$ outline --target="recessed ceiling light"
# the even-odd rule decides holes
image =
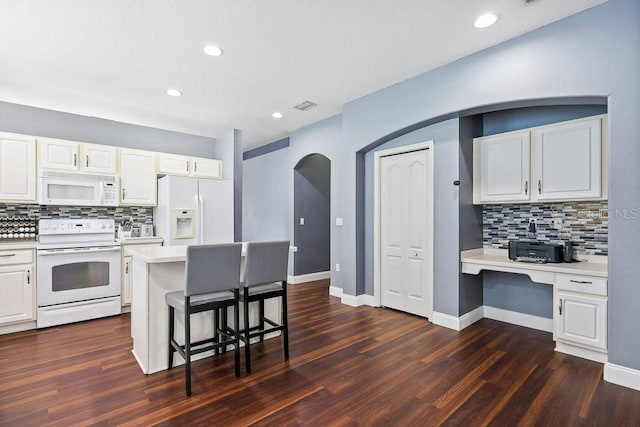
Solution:
[[[481,15],[475,20],[474,25],[477,28],[486,28],[492,25],[497,21],[497,16],[494,14],[490,13],[486,13],[482,15]]]
[[[223,50],[219,47],[214,45],[208,45],[204,48],[204,52],[208,55],[213,56],[215,57],[220,56],[223,54]]]
[[[178,97],[182,96],[182,92],[176,89],[168,89],[166,92],[167,94],[171,96]]]
[[[282,113],[280,112],[275,112],[271,114],[274,119],[280,119],[284,117]]]

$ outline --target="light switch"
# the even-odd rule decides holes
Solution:
[[[336,218],[336,226],[342,226],[343,224],[343,218]]]
[[[299,223],[302,227],[304,225],[305,221],[303,217],[300,217]]]

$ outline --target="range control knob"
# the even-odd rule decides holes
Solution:
[[[103,229],[105,229],[105,224],[100,224],[100,228]]]

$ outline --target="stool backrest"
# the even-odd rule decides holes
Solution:
[[[188,246],[185,271],[185,295],[190,296],[238,288],[240,283],[240,274],[242,243],[230,243],[226,244],[219,244]]]
[[[245,286],[249,286],[287,280],[289,251],[290,241],[264,241],[262,242],[251,242],[247,243],[245,262],[245,271],[244,282]]]

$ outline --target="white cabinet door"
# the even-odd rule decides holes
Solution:
[[[194,176],[208,178],[222,179],[222,161],[214,159],[200,158],[192,158],[192,175]]]
[[[30,136],[0,133],[0,200],[5,201],[36,202],[36,142],[35,138]]]
[[[606,337],[607,333],[606,323],[607,315],[607,298],[603,297],[579,294],[569,293],[562,291],[557,291],[556,296],[558,300],[555,330],[557,339],[571,343],[576,343],[600,349],[607,349]]]
[[[130,305],[132,300],[132,270],[131,270],[133,262],[132,261],[132,256],[125,256],[123,259],[123,264],[122,269],[123,273],[122,286],[122,305]]]
[[[121,205],[146,206],[152,206],[156,205],[157,197],[156,161],[155,153],[138,150],[120,149],[121,178]]]
[[[160,153],[158,156],[158,174],[181,175],[185,176],[189,175],[190,169],[190,158],[186,156],[174,155],[170,154]]]
[[[536,191],[538,200],[596,198],[601,196],[601,118],[597,118],[556,125],[546,126],[536,130],[537,158],[537,176]]]
[[[52,139],[46,138],[39,139],[41,158],[41,167],[47,169],[72,170],[79,170],[79,142]]]
[[[12,266],[10,267],[0,267],[0,324],[29,320],[34,319],[34,289],[32,281],[32,268],[25,266]]]
[[[110,146],[91,144],[82,144],[83,152],[83,164],[82,166],[84,171],[102,174],[117,174],[117,148]]]
[[[479,183],[480,189],[479,202],[520,201],[530,200],[530,131],[525,131],[477,138],[474,142],[474,156],[480,156],[474,163],[479,169]]]

